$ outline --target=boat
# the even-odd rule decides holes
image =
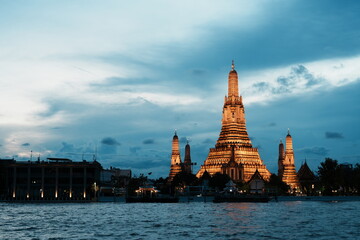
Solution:
[[[234,202],[268,202],[270,201],[270,197],[268,195],[260,193],[249,194],[239,191],[234,183],[230,180],[226,185],[226,186],[223,191],[214,196],[213,203]]]
[[[160,195],[158,190],[149,182],[147,182],[144,186],[140,186],[139,189],[134,192],[136,192],[136,196],[127,196],[125,199],[126,203],[175,203],[179,202],[179,198],[177,197],[170,196],[166,195]]]

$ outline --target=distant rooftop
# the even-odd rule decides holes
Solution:
[[[50,161],[63,162],[72,162],[72,160],[67,158],[48,158],[46,159]]]

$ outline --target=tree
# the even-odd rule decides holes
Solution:
[[[269,181],[266,185],[268,189],[274,189],[278,195],[284,195],[288,194],[290,188],[289,185],[288,185],[282,181],[280,177],[275,174],[272,174],[270,177]]]
[[[196,185],[198,180],[198,179],[196,176],[196,175],[182,171],[175,176],[172,181],[172,185],[176,187],[183,187],[187,186]]]
[[[159,190],[161,194],[169,194],[170,192],[170,185],[168,181],[168,178],[164,178],[160,177],[160,178],[155,180],[154,182],[154,186]]]
[[[227,174],[223,174],[218,172],[213,175],[209,181],[209,186],[214,188],[218,190],[221,190],[225,188],[227,182],[229,182],[231,180],[229,176]]]
[[[353,186],[354,188],[357,192],[357,194],[360,194],[360,164],[356,164],[353,171],[354,173],[354,179]]]
[[[339,170],[339,166],[337,160],[334,160],[330,158],[326,158],[324,162],[321,162],[319,167],[318,168],[318,173],[320,181],[324,189],[323,192],[324,195],[331,195],[333,194],[333,190],[338,190],[339,188],[339,176],[340,178]]]
[[[147,177],[142,174],[137,178],[131,178],[127,187],[127,193],[130,197],[131,196],[135,195],[135,190],[139,189],[140,186],[144,185],[147,180]]]

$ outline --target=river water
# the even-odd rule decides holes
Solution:
[[[123,239],[360,239],[360,202],[298,202],[240,203],[223,203],[219,204],[198,202],[190,203],[148,204],[140,203],[129,204],[121,203],[65,203],[41,204],[0,203],[0,239]]]

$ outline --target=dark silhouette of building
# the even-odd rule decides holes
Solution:
[[[102,166],[96,161],[89,162],[87,161],[75,162],[69,159],[63,158],[47,158],[46,162],[39,159],[36,161],[16,161],[13,159],[0,159],[0,198],[4,200],[54,200],[94,200],[97,187],[100,181],[100,173]]]
[[[306,161],[306,159],[303,165],[301,166],[297,174],[299,181],[303,191],[306,195],[311,195],[315,194],[315,191],[316,177],[312,171],[310,169]]]
[[[184,165],[183,163],[184,167],[184,171],[189,174],[192,174],[192,166],[193,164],[191,160],[190,146],[188,140],[187,143],[185,147],[185,152]]]

